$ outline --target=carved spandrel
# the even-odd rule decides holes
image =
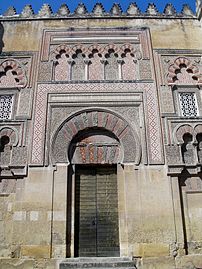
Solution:
[[[180,145],[165,145],[166,159],[167,164],[169,165],[178,164],[182,165],[183,161],[182,162],[181,149]]]
[[[161,99],[161,112],[164,113],[173,113],[175,112],[174,108],[173,97],[172,89],[169,87],[163,86],[162,85],[160,89]]]
[[[151,64],[150,60],[142,60],[144,59],[140,60],[139,65],[140,80],[151,79],[152,79],[152,75]]]
[[[47,81],[51,81],[52,79],[52,63],[50,62],[42,62],[41,64],[40,62],[39,70],[39,74],[38,81],[43,82]]]

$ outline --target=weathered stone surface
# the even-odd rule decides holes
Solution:
[[[141,269],[158,269],[162,268],[163,269],[174,269],[175,267],[175,262],[173,258],[165,257],[161,257],[163,258],[143,258],[139,263],[137,267]]]
[[[197,16],[186,4],[179,15],[171,4],[167,4],[162,15],[153,3],[149,5],[145,13],[141,12],[135,3],[131,3],[124,14],[119,4],[114,4],[108,14],[98,2],[90,13],[81,2],[73,14],[64,3],[54,15],[49,4],[44,4],[38,14],[34,14],[31,6],[27,5],[19,16],[12,7],[2,16],[0,24],[0,80],[1,96],[8,95],[13,105],[5,106],[5,97],[1,98],[0,113],[0,269],[55,269],[71,267],[89,267],[153,269],[167,269],[202,268],[202,209],[201,204],[202,176],[201,172],[202,96],[200,90],[202,81],[201,72],[201,1],[197,1]],[[79,233],[85,225],[77,228],[78,214],[81,210],[84,216],[88,212],[91,226],[96,227],[96,236],[100,235],[97,225],[102,217],[105,222],[105,229],[112,227],[117,240],[116,253],[120,251],[120,256],[129,258],[89,259],[82,258],[66,260],[66,257],[75,257],[78,244],[78,240],[82,241]],[[81,165],[94,172],[94,185],[89,179],[79,180],[77,172]],[[106,171],[100,184],[102,166],[118,170],[112,184]],[[101,239],[105,244],[102,253],[109,254],[109,239]],[[90,206],[85,200],[92,196],[94,200],[90,199]],[[99,215],[106,205],[104,216]],[[83,202],[78,206],[78,196]],[[95,211],[93,200],[98,204]],[[94,249],[98,247],[96,239]],[[88,239],[93,234],[87,234]],[[186,98],[181,100],[184,93]],[[109,200],[109,193],[113,196]],[[92,220],[91,210],[94,215]]]
[[[22,258],[26,258],[27,259],[36,257],[40,259],[41,258],[49,258],[50,256],[50,246],[42,246],[44,245],[38,246],[32,246],[26,245],[28,246],[22,246],[21,249],[21,256]]]

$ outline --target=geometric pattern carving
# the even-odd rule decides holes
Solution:
[[[182,116],[183,116],[187,117],[198,116],[198,109],[197,102],[196,98],[195,93],[190,93],[192,92],[186,93],[188,92],[182,92],[184,93],[179,93],[179,97],[180,105]]]
[[[12,118],[11,117],[12,112],[13,96],[11,95],[0,95],[0,120],[4,120]]]
[[[0,87],[8,88],[9,87],[25,87],[27,83],[27,80],[24,69],[22,67],[19,62],[13,59],[8,59],[1,63],[0,68]]]
[[[194,84],[201,83],[202,81],[199,68],[195,65],[188,59],[184,57],[180,57],[176,59],[173,64],[169,66],[168,71],[167,79],[169,84]]]
[[[134,162],[138,164],[140,160],[140,152],[139,139],[137,133],[136,135],[132,133],[131,128],[127,122],[119,116],[110,112],[99,109],[95,109],[91,110],[83,111],[63,122],[54,135],[52,144],[53,162],[71,162],[72,159],[78,163],[117,163],[118,161],[127,162]],[[123,154],[120,155],[121,151],[121,143],[123,148]],[[68,150],[70,155],[68,157],[67,155]]]
[[[139,62],[140,66],[140,78],[141,80],[148,79],[152,79],[151,63],[150,60],[147,60],[143,59]]]
[[[148,106],[146,111],[147,115],[148,127],[149,136],[148,138],[149,144],[151,148],[151,158],[154,162],[158,163],[162,155],[162,152],[160,155],[160,148],[161,148],[158,141],[159,130],[160,126],[157,123],[157,119],[159,118],[158,109],[158,103],[156,93],[152,87],[147,87],[146,94],[146,100],[147,106]]]
[[[178,145],[165,145],[166,159],[166,163],[169,165],[180,165],[182,164],[181,147]]]
[[[125,91],[129,92],[133,92],[136,90],[144,93],[146,98],[145,110],[147,121],[147,131],[148,141],[147,145],[148,149],[148,160],[150,164],[159,164],[163,162],[163,158],[161,138],[160,120],[159,118],[158,103],[155,85],[152,83],[143,83],[139,84],[129,83],[88,83],[82,84],[77,83],[75,84],[56,84],[58,85],[50,84],[42,84],[38,85],[35,107],[35,112],[33,125],[34,129],[33,130],[31,164],[36,165],[43,165],[44,161],[45,130],[46,122],[47,101],[47,97],[48,93],[62,93],[91,92],[120,92],[124,93]]]

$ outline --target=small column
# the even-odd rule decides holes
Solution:
[[[54,60],[53,62],[52,60],[52,71],[51,80],[54,81],[55,81],[55,70],[57,63],[58,62]]]
[[[124,62],[123,59],[119,59],[117,60],[118,66],[118,74],[119,80],[122,80],[123,78],[122,66]]]
[[[90,59],[86,59],[84,60],[85,66],[85,80],[89,80],[89,64],[91,63]]]
[[[75,62],[73,62],[75,61],[71,59],[67,61],[68,65],[68,76],[67,80],[70,81],[72,80],[72,67]]]
[[[107,60],[106,59],[102,59],[101,62],[103,65],[103,75],[104,81],[106,78],[105,69],[106,63],[107,65]]]
[[[135,59],[133,61],[135,65],[135,79],[138,80],[140,79],[139,66],[138,61],[139,60]]]

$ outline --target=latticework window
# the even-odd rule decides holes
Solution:
[[[182,116],[188,117],[197,116],[198,116],[198,109],[196,97],[195,93],[188,93],[182,92],[184,93],[179,93],[179,97],[181,112]]]
[[[13,100],[13,96],[11,95],[0,95],[0,120],[4,120],[9,119],[11,118],[12,106]]]

